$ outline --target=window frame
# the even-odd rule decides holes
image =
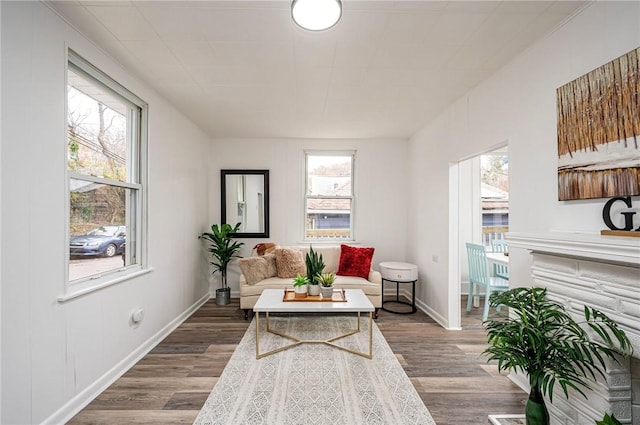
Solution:
[[[64,154],[65,182],[65,209],[66,227],[65,250],[66,254],[65,283],[65,295],[59,298],[60,302],[127,280],[150,271],[147,262],[147,217],[148,145],[148,104],[97,67],[69,48],[67,54],[65,78]],[[127,127],[126,136],[127,140],[126,175],[124,182],[70,170],[68,164],[68,134],[66,130],[69,111],[68,93],[69,71],[80,74],[105,90],[110,92],[129,105],[127,119],[132,125]],[[128,233],[133,226],[132,237],[127,239],[126,261],[128,265],[72,280],[69,275],[70,257],[69,252],[71,208],[70,203],[70,180],[78,180],[136,191],[126,196],[125,223]],[[133,243],[134,248],[130,249],[129,240]]]
[[[303,198],[302,229],[302,241],[305,243],[313,243],[318,244],[325,243],[350,242],[352,243],[356,241],[356,165],[357,150],[318,150],[310,149],[303,152],[304,170]],[[309,177],[308,160],[309,156],[340,156],[344,157],[351,156],[351,196],[346,196],[309,195],[308,185],[309,183]],[[331,238],[309,238],[307,235],[307,207],[309,199],[349,199],[351,205],[349,221],[350,231],[350,237],[346,238],[333,237]]]

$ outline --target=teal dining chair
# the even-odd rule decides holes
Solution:
[[[492,252],[496,252],[508,254],[508,244],[506,240],[502,239],[495,239],[491,241],[492,248]],[[493,274],[496,276],[501,277],[505,279],[509,279],[509,270],[508,266],[503,265],[499,264],[493,264]]]
[[[466,243],[469,269],[469,296],[467,304],[467,311],[471,311],[473,296],[481,296],[481,288],[483,288],[485,297],[483,314],[482,318],[483,322],[487,320],[489,308],[489,298],[492,293],[505,291],[509,289],[509,280],[496,276],[491,276],[488,265],[485,246],[471,243]]]

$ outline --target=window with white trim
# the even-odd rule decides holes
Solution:
[[[308,241],[327,240],[354,240],[354,207],[355,201],[353,180],[355,165],[355,151],[305,151],[305,216],[304,239]]]
[[[125,276],[142,268],[143,217],[146,164],[145,144],[147,107],[143,101],[71,50],[69,52],[67,75],[67,145],[69,248],[68,278],[71,285],[84,284],[89,287]]]

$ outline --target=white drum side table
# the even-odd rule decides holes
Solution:
[[[417,311],[415,304],[415,285],[418,278],[418,270],[416,265],[408,263],[398,262],[381,262],[379,266],[382,277],[382,309],[389,312],[399,314],[411,314]],[[400,300],[399,295],[400,283],[412,283],[411,294],[411,302]],[[396,299],[384,300],[384,286],[385,282],[395,283],[396,287]],[[400,311],[389,309],[384,306],[388,303],[401,304],[407,305],[411,307],[411,311]]]

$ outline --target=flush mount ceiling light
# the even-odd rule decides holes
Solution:
[[[293,0],[291,12],[294,22],[303,29],[313,31],[320,31],[328,29],[332,27],[340,20],[342,12],[342,5],[340,0]]]

